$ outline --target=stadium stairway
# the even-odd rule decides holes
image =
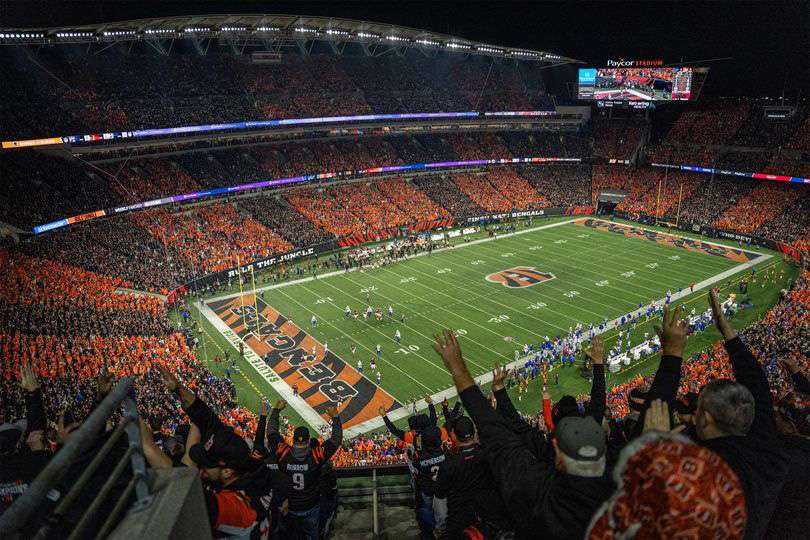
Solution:
[[[338,513],[329,538],[333,540],[356,540],[372,538],[398,540],[419,539],[419,533],[413,507],[413,490],[405,477],[396,477],[385,480],[381,478],[377,488],[378,536],[373,535],[374,512],[373,491],[370,481],[359,481],[355,479],[341,481],[339,485],[339,499]]]

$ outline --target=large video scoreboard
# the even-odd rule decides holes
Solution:
[[[693,67],[666,67],[658,65],[638,65],[645,63],[636,61],[608,61],[609,67],[601,68],[585,68],[579,70],[578,85],[578,98],[584,100],[593,100],[612,103],[632,102],[636,106],[652,106],[652,102],[685,101],[692,99]]]

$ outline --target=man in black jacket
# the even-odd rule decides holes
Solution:
[[[30,364],[21,365],[20,385],[23,390],[27,413],[25,423],[5,424],[0,432],[0,515],[4,512],[13,502],[27,490],[30,484],[48,463],[52,453],[46,450],[44,442],[44,435],[46,427],[46,417],[39,383]]]
[[[291,479],[291,488],[289,496],[289,519],[298,536],[310,540],[317,540],[320,517],[320,501],[321,469],[335,453],[342,443],[342,424],[336,407],[331,407],[326,411],[332,420],[332,432],[330,438],[322,444],[311,445],[309,429],[305,426],[300,426],[294,430],[292,447],[283,441],[279,433],[279,413],[286,405],[285,401],[279,400],[271,412],[267,423],[268,449],[274,453],[280,471]]]
[[[593,512],[613,493],[614,485],[605,475],[605,433],[593,418],[565,417],[556,428],[554,445],[556,458],[554,465],[537,458],[514,429],[514,425],[494,410],[476,385],[463,359],[458,341],[450,330],[444,330],[442,335],[436,334],[434,346],[452,377],[464,405],[477,427],[481,443],[486,448],[489,463],[499,491],[514,522],[517,538],[581,538]]]
[[[494,482],[484,451],[479,442],[473,421],[465,415],[455,419],[453,430],[458,443],[459,453],[448,455],[439,468],[436,486],[436,495],[447,499],[448,512],[444,537],[450,540],[469,538],[463,532],[469,527],[475,527],[487,537],[494,537],[498,532],[511,530],[505,506],[497,491],[492,489]]]
[[[738,476],[745,492],[748,517],[745,539],[761,538],[767,528],[789,470],[788,458],[776,427],[771,394],[765,373],[761,367],[726,319],[715,291],[711,291],[709,299],[716,325],[723,336],[736,381],[720,379],[710,382],[701,391],[695,416],[696,431],[702,445],[720,455]]]
[[[412,463],[416,473],[417,511],[416,516],[422,538],[433,538],[434,529],[443,530],[446,516],[446,500],[436,492],[438,472],[446,457],[442,446],[441,431],[435,426],[430,426],[417,434],[416,445],[416,453]]]
[[[165,386],[180,399],[183,409],[193,424],[187,440],[187,453],[183,460],[185,464],[199,468],[204,484],[204,492],[212,533],[215,538],[227,537],[248,539],[257,534],[269,512],[262,499],[271,495],[273,486],[258,485],[253,474],[259,467],[259,463],[252,459],[247,443],[221,422],[215,413],[189,389],[183,386],[173,374],[163,367],[157,367]],[[154,457],[165,466],[171,467],[171,460],[153,448]]]
[[[721,379],[710,382],[701,391],[694,417],[695,428],[700,444],[721,456],[739,478],[745,493],[748,516],[745,539],[761,539],[767,527],[786,478],[788,468],[787,457],[777,434],[773,411],[773,405],[765,373],[726,319],[715,291],[710,291],[709,300],[717,327],[723,336],[736,381]],[[665,307],[662,328],[656,328],[662,345],[662,360],[646,398],[638,428],[640,433],[648,409],[653,400],[659,399],[668,403],[671,410],[680,382],[680,368],[686,341],[686,323],[680,319],[680,306],[671,312]]]

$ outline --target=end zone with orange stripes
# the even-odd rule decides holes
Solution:
[[[378,409],[382,406],[387,412],[402,407],[392,396],[365,377],[330,350],[326,351],[321,343],[260,298],[256,299],[259,312],[258,321],[252,293],[226,299],[213,301],[207,304],[222,321],[249,347],[289,386],[297,385],[299,396],[326,420],[326,410],[334,405],[339,408],[344,427],[348,428],[379,416]],[[315,359],[311,359],[314,347]]]
[[[588,218],[576,221],[577,225],[593,228],[622,235],[629,238],[639,238],[670,246],[677,247],[690,251],[723,257],[741,263],[752,261],[762,256],[760,253],[737,249],[713,243],[709,243],[685,237],[676,236],[638,227]]]

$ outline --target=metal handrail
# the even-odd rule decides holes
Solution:
[[[127,489],[118,500],[114,513],[120,513],[126,503],[121,499],[130,497],[134,488],[136,496],[135,509],[145,508],[151,500],[150,490],[146,481],[146,470],[132,382],[124,377],[112,390],[78,429],[73,432],[64,447],[55,455],[22,495],[0,517],[0,538],[14,538],[21,533],[45,500],[48,492],[60,482],[73,464],[96,442],[108,419],[123,405],[124,411],[121,422],[66,494],[50,517],[37,533],[37,538],[47,538],[71,506],[123,434],[127,435],[129,447],[102,489],[83,513],[74,531],[74,536],[80,535],[102,505],[102,499],[110,493],[114,484],[124,472],[128,459],[133,469],[132,487]],[[104,530],[110,530],[109,521],[105,525]]]

